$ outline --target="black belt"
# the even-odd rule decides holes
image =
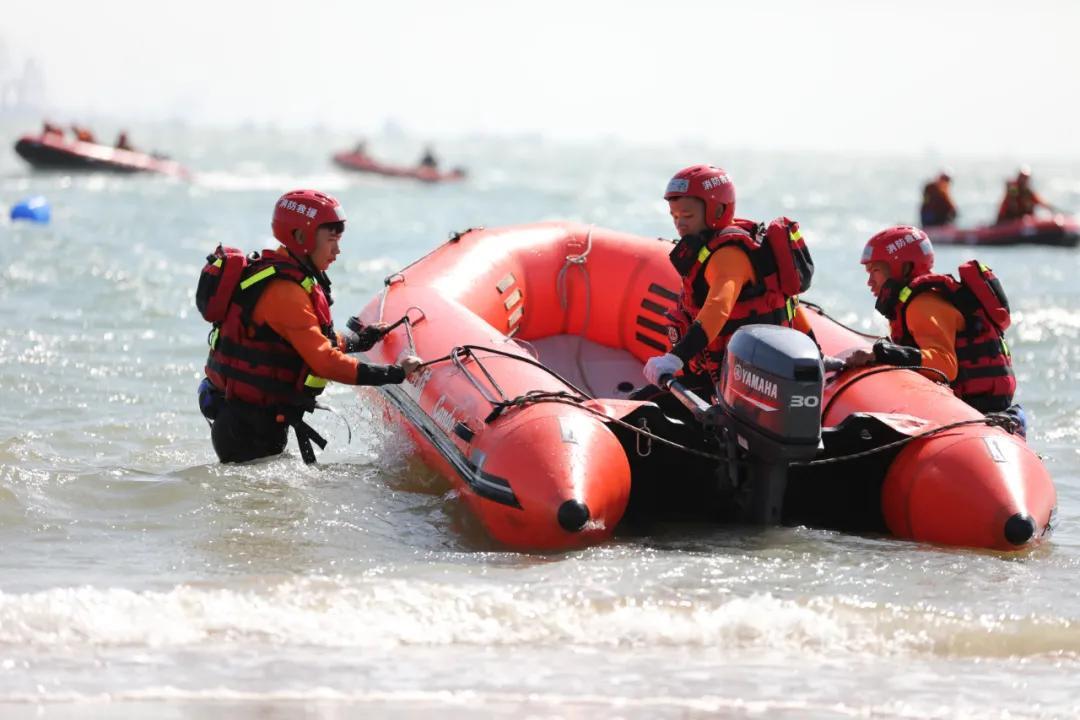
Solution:
[[[317,431],[303,420],[304,411],[290,409],[283,414],[286,423],[293,428],[295,433],[302,458],[305,464],[312,464],[316,462],[316,457],[311,443],[318,445],[321,451],[325,449],[327,442]]]

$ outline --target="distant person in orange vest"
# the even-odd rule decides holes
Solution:
[[[64,136],[64,130],[59,126],[54,124],[47,120],[43,121],[43,134],[47,135],[53,134],[61,136]]]
[[[1030,186],[1031,170],[1026,166],[1022,166],[1014,180],[1007,182],[1005,195],[999,209],[997,221],[999,223],[1020,219],[1034,214],[1037,207],[1044,207],[1055,211],[1053,206],[1043,200]]]
[[[437,169],[438,162],[431,147],[427,146],[425,149],[418,166],[434,169]]]
[[[96,143],[95,139],[92,133],[85,127],[74,124],[71,126],[77,140],[88,143]]]
[[[130,143],[126,130],[121,130],[116,141],[115,148],[130,151],[135,150]]]
[[[950,192],[951,175],[946,171],[942,171],[937,178],[924,186],[922,204],[920,210],[921,226],[928,227],[952,224],[956,220],[957,210]]]

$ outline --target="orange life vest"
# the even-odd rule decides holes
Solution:
[[[758,282],[743,287],[728,319],[718,336],[688,362],[688,370],[696,375],[706,373],[717,382],[724,352],[731,337],[741,326],[752,324],[769,324],[791,327],[794,316],[798,293],[809,287],[813,267],[797,222],[782,217],[771,222],[768,227],[748,220],[738,219],[722,230],[710,232],[695,254],[688,256],[685,264],[677,262],[675,255],[679,250],[673,251],[673,262],[683,278],[677,317],[672,318],[671,338],[673,342],[685,333],[703,306],[709,291],[704,275],[705,266],[713,254],[722,247],[733,245],[747,253]]]
[[[956,215],[956,209],[947,187],[939,179],[924,186],[922,206],[920,210],[922,215],[930,215],[934,220],[934,224],[941,224],[953,221]]]
[[[960,267],[960,281],[947,274],[927,274],[915,278],[898,293],[887,316],[889,320],[891,340],[902,345],[918,347],[908,328],[905,314],[912,300],[923,292],[936,292],[959,310],[965,320],[965,329],[954,339],[958,370],[956,378],[951,384],[955,394],[983,413],[1003,411],[1011,405],[1016,388],[1011,355],[1003,334],[1011,321],[1008,301],[997,279],[988,267],[973,260]]]
[[[296,262],[271,253],[260,256],[256,253],[246,258],[233,248],[220,249],[209,257],[199,287],[214,285],[213,292],[200,306],[214,307],[222,319],[216,322],[209,336],[210,351],[205,370],[210,381],[225,394],[226,400],[236,400],[262,407],[291,407],[309,411],[314,408],[314,399],[325,388],[327,381],[313,374],[298,352],[268,325],[255,325],[252,320],[252,313],[259,298],[272,279],[288,279],[303,287],[311,299],[323,334],[335,345],[336,338],[330,313],[330,297],[320,282]],[[246,261],[238,272],[229,264],[237,262],[237,255]],[[229,299],[224,304],[220,298],[227,294]],[[220,284],[214,282],[215,268]]]
[[[1017,182],[1011,180],[1007,185],[1006,194],[999,212],[999,220],[1018,219],[1035,213],[1036,205],[1036,197],[1034,191],[1029,187],[1021,188]]]

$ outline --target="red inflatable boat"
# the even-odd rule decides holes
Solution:
[[[1033,244],[1076,247],[1080,241],[1080,223],[1077,219],[1059,214],[1049,217],[1038,217],[1030,216],[997,224],[967,228],[952,226],[937,226],[924,229],[934,244],[973,245],[1008,245]]]
[[[75,140],[56,133],[48,133],[37,135],[24,135],[15,144],[15,152],[35,168],[57,170],[102,171],[125,173],[150,172],[185,178],[189,177],[188,171],[175,161],[140,152],[120,149],[104,145]]]
[[[409,178],[432,183],[462,180],[465,176],[465,172],[459,168],[455,168],[447,172],[440,171],[436,168],[424,166],[408,167],[389,165],[378,162],[367,155],[353,152],[342,152],[334,155],[333,160],[338,166],[348,170],[391,177]]]
[[[1007,550],[1027,548],[1048,534],[1054,522],[1057,495],[1046,468],[1023,440],[974,411],[943,386],[910,369],[866,368],[826,377],[814,342],[794,330],[756,325],[740,330],[727,355],[735,360],[720,396],[732,403],[717,425],[666,399],[654,403],[627,399],[631,388],[642,385],[642,363],[668,348],[665,313],[674,306],[679,279],[667,259],[672,243],[574,224],[548,223],[462,233],[387,280],[386,288],[360,314],[367,323],[409,318],[363,357],[384,364],[414,352],[430,363],[403,385],[361,390],[382,395],[390,422],[410,433],[426,461],[446,476],[493,538],[513,548],[562,549],[605,541],[620,525],[637,527],[657,519],[690,517],[744,523],[761,487],[780,488],[774,507],[748,521],[812,525],[951,545]],[[870,342],[812,309],[808,313],[824,352],[832,355]],[[771,419],[797,414],[818,434],[776,433]],[[754,484],[780,476],[780,484]],[[806,394],[787,393],[798,384]]]

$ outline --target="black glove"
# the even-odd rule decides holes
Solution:
[[[709,341],[701,324],[696,320],[691,323],[684,336],[675,343],[672,348],[671,353],[683,361],[684,364],[688,363],[690,359],[707,348]]]
[[[346,323],[346,329],[341,332],[344,342],[344,351],[348,353],[370,350],[386,333],[385,329],[372,325],[364,326],[356,316],[351,316]]]
[[[886,339],[878,339],[873,346],[873,353],[878,363],[904,367],[912,367],[922,365],[921,351],[917,348],[895,344]]]
[[[389,384],[399,384],[405,381],[406,373],[400,365],[382,365],[359,363],[355,383],[356,385],[379,386]]]

